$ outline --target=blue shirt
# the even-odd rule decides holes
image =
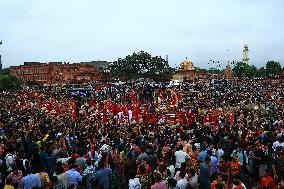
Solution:
[[[210,189],[210,170],[207,164],[205,163],[201,163],[200,166],[200,188],[204,189],[208,189],[206,188]]]
[[[233,156],[237,156],[238,159],[240,163],[240,165],[244,165],[244,162],[248,162],[248,158],[246,152],[244,151],[245,152],[242,151],[234,150],[231,155],[233,158]]]
[[[214,156],[209,157],[211,158],[212,169],[212,173],[215,173],[217,170],[217,165],[218,161],[216,157]]]
[[[206,158],[207,154],[206,150],[201,151],[198,155],[197,160],[200,162],[204,162],[205,160],[205,156]]]
[[[56,156],[52,155],[50,155],[46,157],[47,172],[49,174],[53,174],[54,170],[55,170],[56,162]]]
[[[98,170],[96,174],[94,179],[96,187],[97,187],[101,189],[108,189],[110,188],[111,174],[111,169],[107,168],[102,168]]]
[[[68,187],[73,184],[78,185],[81,181],[82,183],[82,177],[79,172],[74,169],[72,169],[66,172],[67,178],[67,185]]]
[[[28,175],[22,178],[22,183],[23,189],[30,189],[34,187],[40,188],[41,186],[41,182],[40,178],[38,174],[28,174]]]
[[[45,152],[41,152],[39,156],[40,156],[40,164],[45,167],[47,167],[47,163],[46,158],[47,160],[48,154]]]

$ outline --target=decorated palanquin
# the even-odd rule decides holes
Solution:
[[[171,89],[167,89],[165,90],[160,92],[159,96],[156,99],[155,97],[154,103],[155,111],[162,111],[166,112],[173,111],[178,107],[178,103],[179,101],[177,93],[173,90]]]

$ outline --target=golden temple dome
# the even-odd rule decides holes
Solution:
[[[180,65],[179,68],[181,70],[186,70],[184,71],[191,70],[195,70],[195,69],[192,62],[186,58]]]

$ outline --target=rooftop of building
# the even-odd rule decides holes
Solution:
[[[184,71],[195,70],[195,69],[192,62],[188,59],[186,58],[179,66],[179,70],[182,71]]]

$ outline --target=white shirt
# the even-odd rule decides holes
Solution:
[[[176,168],[180,168],[181,167],[181,163],[185,162],[186,157],[187,158],[190,158],[190,156],[185,152],[181,150],[175,152],[176,162]]]
[[[130,110],[128,111],[129,121],[133,120],[132,119],[132,110]]]
[[[220,157],[224,155],[224,150],[222,149],[218,149],[215,153],[216,156],[219,162]]]
[[[177,181],[181,180],[180,175],[180,171],[177,171],[175,177],[176,181]],[[186,172],[185,179],[187,179],[188,181],[189,176]]]
[[[242,182],[241,187],[242,185],[242,189],[246,189],[246,187]],[[233,187],[232,188],[234,189],[238,187],[233,184]]]
[[[274,125],[278,125],[283,124],[283,120],[277,120],[272,124]]]
[[[198,189],[198,177],[200,177],[196,174],[190,178],[189,181],[189,185],[193,187],[191,188]]]
[[[123,112],[120,112],[117,114],[119,119],[120,118],[123,116]]]
[[[141,189],[141,186],[140,182],[138,178],[133,178],[135,179],[130,179],[129,182],[129,189]]]
[[[7,154],[5,158],[7,169],[9,171],[13,170],[12,169],[12,166],[14,162],[14,155],[13,155],[9,153],[10,154]]]
[[[70,158],[70,157],[66,158],[60,158],[56,161],[59,162],[63,163],[61,164],[66,164]]]
[[[171,174],[171,178],[174,178],[175,174],[175,167],[173,165],[169,165],[168,168],[170,170]]]
[[[177,183],[177,188],[182,189],[186,189],[186,187],[188,183],[187,179],[183,178],[184,179],[180,179]]]
[[[163,116],[158,122],[158,124],[163,124],[165,122],[165,118]]]
[[[281,142],[278,141],[274,142],[272,147],[275,149],[277,149],[275,148],[282,146],[280,147],[284,147],[284,142],[280,143]]]

